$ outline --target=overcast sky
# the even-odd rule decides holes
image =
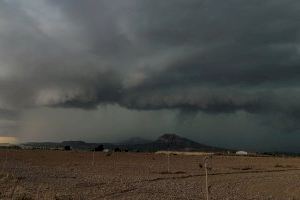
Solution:
[[[258,150],[300,151],[300,2],[296,0],[188,0],[97,0],[0,0],[0,136],[16,136],[21,141],[43,141],[80,140],[100,142],[112,142],[135,136],[153,139],[166,132],[176,133],[203,143],[225,147]]]

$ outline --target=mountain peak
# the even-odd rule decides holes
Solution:
[[[164,134],[158,138],[156,142],[173,146],[175,145],[175,146],[179,145],[180,146],[185,146],[198,145],[198,143],[183,137],[181,137],[175,134]]]
[[[163,150],[167,150],[165,149],[172,150],[189,150],[208,151],[212,151],[221,150],[218,148],[214,147],[205,145],[177,135],[172,133],[168,133],[161,136],[154,142],[158,149]]]
[[[158,141],[166,143],[166,142],[169,143],[180,140],[184,139],[186,138],[183,138],[175,134],[168,133],[166,134],[165,134],[159,137],[157,140]]]

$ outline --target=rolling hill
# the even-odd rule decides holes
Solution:
[[[226,151],[226,149],[211,146],[199,143],[183,137],[179,136],[175,134],[165,134],[152,141],[141,138],[132,138],[127,140],[120,143],[88,143],[81,141],[64,141],[60,143],[47,142],[39,143],[27,143],[22,145],[29,146],[36,148],[50,149],[53,148],[62,148],[65,146],[71,146],[72,149],[83,150],[92,150],[96,147],[100,145],[104,145],[104,148],[110,149],[114,149],[118,148],[122,150],[125,150],[139,152],[152,152],[164,150],[177,151],[198,151],[213,152]]]

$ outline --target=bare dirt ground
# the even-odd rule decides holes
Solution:
[[[63,200],[74,199],[178,199],[205,199],[205,174],[204,169],[199,167],[199,163],[203,162],[204,156],[170,155],[170,173],[167,173],[168,167],[167,156],[148,153],[114,153],[108,157],[105,153],[94,153],[94,163],[93,159],[93,152],[76,152],[29,150],[12,151],[0,150],[0,199],[59,199]],[[300,158],[254,157],[220,156],[212,156],[212,169],[209,173],[208,182],[209,180],[210,199],[226,199],[230,200],[257,199],[264,199],[293,200],[300,199]]]

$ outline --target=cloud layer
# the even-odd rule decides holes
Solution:
[[[0,118],[17,118],[17,113],[40,107],[96,109],[102,105],[118,105],[124,108],[135,110],[178,110],[184,112],[203,112],[216,115],[227,113],[245,112],[256,115],[263,121],[270,121],[270,127],[278,123],[278,119],[288,119],[288,123],[280,126],[283,130],[298,131],[297,123],[300,116],[300,92],[299,88],[300,68],[300,3],[295,0],[238,1],[234,0],[224,1],[191,0],[187,2],[179,0],[168,1],[106,0],[96,1],[88,0],[84,1],[32,0],[24,2],[17,0],[6,1],[1,0],[0,8]]]

